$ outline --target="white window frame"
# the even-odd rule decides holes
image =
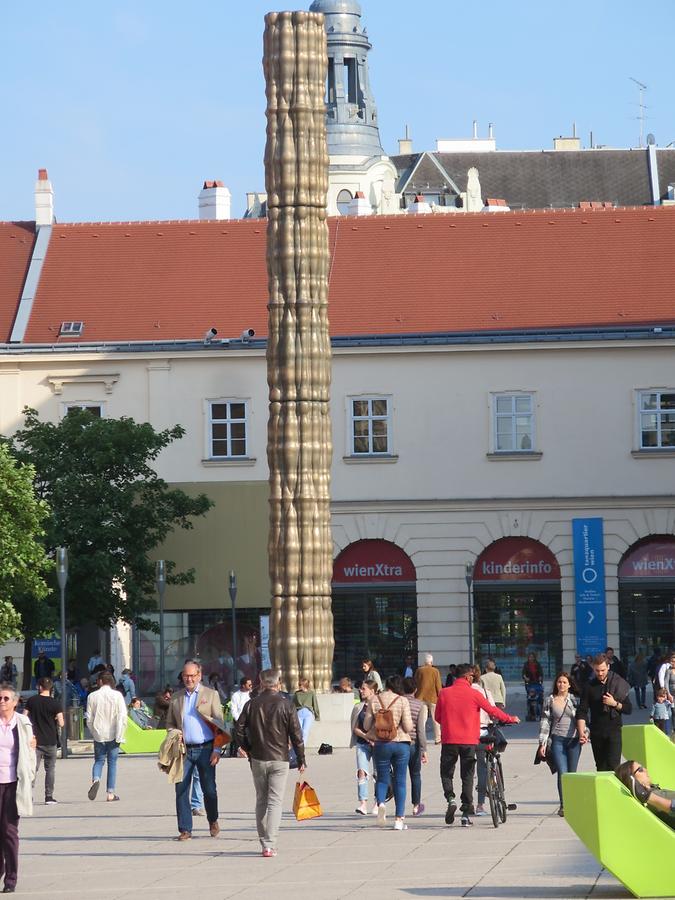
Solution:
[[[106,404],[104,401],[96,400],[79,400],[77,401],[65,401],[60,404],[60,413],[61,419],[64,419],[70,409],[76,408],[81,409],[85,409],[88,407],[100,407],[100,418],[106,418]]]
[[[536,392],[523,390],[493,392],[490,396],[491,406],[491,452],[496,455],[524,455],[537,453],[536,412]],[[517,434],[515,418],[529,416],[531,421],[530,438],[531,446],[527,448],[515,447]],[[498,421],[511,418],[512,425],[511,434],[514,446],[508,449],[498,448],[498,435],[504,433],[498,430]],[[507,413],[498,412],[498,401],[506,398],[511,398],[511,411]],[[516,402],[520,399],[528,399],[530,403],[530,410],[526,413],[516,411]]]
[[[210,398],[205,401],[206,449],[206,459],[215,461],[228,460],[249,460],[250,422],[250,399],[234,397],[224,397],[222,398]],[[227,443],[228,453],[224,455],[213,455],[213,440],[224,440],[220,438],[214,439],[212,427],[215,424],[227,424]],[[235,423],[240,423],[244,422],[244,431],[245,453],[233,455],[230,451],[232,439],[230,426]],[[213,419],[213,406],[218,404],[228,404],[228,417],[224,419]],[[231,418],[231,404],[244,404],[244,418]]]
[[[392,395],[380,394],[365,394],[363,395],[352,395],[347,398],[347,418],[348,422],[347,451],[348,457],[357,459],[389,457],[393,456],[392,437]],[[355,450],[355,421],[365,421],[370,423],[368,438],[369,448],[367,452]],[[373,421],[386,421],[386,431],[387,449],[383,451],[377,451],[373,449],[373,434],[372,425]],[[382,401],[386,403],[387,411],[385,416],[372,415],[372,405],[374,401]],[[368,402],[369,407],[367,416],[354,416],[354,402]]]
[[[675,409],[661,409],[661,396],[665,394],[675,394],[675,388],[668,388],[661,387],[653,388],[637,389],[636,394],[636,447],[638,451],[653,452],[675,452],[675,444],[662,445],[662,423],[661,418],[662,414],[675,414]],[[649,415],[656,415],[657,421],[657,442],[656,446],[643,445],[642,414]],[[657,407],[652,410],[643,409],[643,397],[657,394]]]

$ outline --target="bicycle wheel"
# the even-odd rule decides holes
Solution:
[[[490,754],[488,757],[488,766],[486,787],[493,824],[496,829],[499,826],[500,818],[498,803],[497,789],[496,770],[494,759]]]
[[[495,770],[497,789],[497,805],[499,817],[502,823],[505,823],[507,818],[507,805],[505,797],[502,766],[500,759],[496,763]]]

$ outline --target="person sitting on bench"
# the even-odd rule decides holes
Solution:
[[[659,785],[652,784],[647,769],[634,760],[628,760],[617,767],[614,774],[640,803],[648,807],[671,828],[675,830],[675,791],[662,789]]]
[[[142,700],[135,696],[131,701],[129,708],[129,716],[136,725],[145,730],[155,729],[157,726],[157,720],[153,719],[143,708]]]

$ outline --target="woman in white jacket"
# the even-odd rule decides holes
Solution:
[[[19,818],[23,815],[33,815],[32,786],[36,771],[35,739],[30,721],[27,716],[17,713],[16,708],[19,697],[13,685],[4,682],[0,687],[0,875],[4,874],[4,886],[1,893],[11,893],[15,891],[18,873],[19,837],[18,830]]]

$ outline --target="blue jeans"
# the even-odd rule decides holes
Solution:
[[[211,766],[210,757],[213,750],[213,742],[211,741],[199,746],[187,747],[183,770],[183,780],[175,785],[177,818],[179,832],[192,832],[192,814],[190,799],[193,771],[197,769],[201,786],[204,796],[204,803],[209,823],[215,823],[218,819],[218,809],[215,770],[215,766]]]
[[[551,754],[557,769],[557,784],[560,802],[561,807],[563,803],[562,794],[562,774],[569,772],[576,772],[581,750],[581,746],[577,735],[570,738],[563,738],[553,734],[552,739]]]
[[[393,766],[393,783],[396,817],[403,817],[405,813],[407,771],[410,754],[410,742],[376,742],[373,749],[373,759],[375,764],[377,777],[375,793],[378,805],[384,804],[390,780],[391,769]]]
[[[116,782],[117,763],[120,744],[115,741],[98,742],[94,741],[94,762],[92,772],[92,781],[101,780],[104,762],[107,760],[107,766],[106,789],[108,793],[114,793]]]
[[[646,685],[635,685],[634,689],[638,707],[644,707],[646,704]]]
[[[362,744],[356,743],[356,750],[357,780],[357,796],[359,801],[366,801],[368,798],[368,775],[373,753],[371,744]],[[358,771],[365,772],[365,778],[359,778]]]
[[[411,800],[413,806],[419,806],[421,799],[421,750],[418,743],[412,744],[411,742],[408,767],[411,783]]]
[[[192,788],[191,792],[190,803],[192,810],[201,810],[204,806],[204,797],[199,778],[199,772],[196,766],[193,770],[192,779]]]
[[[315,719],[313,712],[305,707],[303,707],[297,710],[298,717],[302,732],[303,742],[306,748],[310,731]]]

